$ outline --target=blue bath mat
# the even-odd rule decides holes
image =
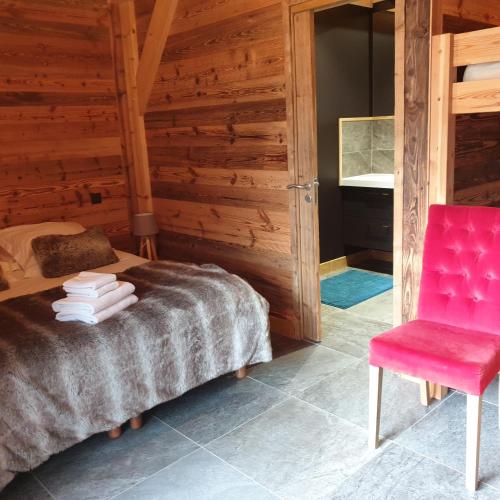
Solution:
[[[388,290],[393,287],[393,280],[391,276],[386,276],[358,270],[351,269],[342,273],[321,280],[321,302],[342,309],[346,309]]]

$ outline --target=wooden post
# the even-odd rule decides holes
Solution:
[[[133,0],[124,0],[120,2],[116,0],[109,0],[112,28],[115,41],[113,48],[116,53],[114,57],[115,61],[119,61],[123,67],[117,69],[120,73],[117,78],[118,92],[121,103],[124,139],[127,155],[131,163],[129,171],[132,205],[135,212],[153,212],[153,207],[146,135],[144,119],[140,112],[137,85],[137,73],[139,61],[135,11]]]
[[[452,83],[456,81],[457,71],[453,66],[452,55],[453,34],[448,34],[432,36],[431,56],[430,109],[429,156],[429,204],[454,204],[454,190],[455,126],[456,120],[452,112]],[[446,394],[448,389],[439,385],[434,385],[432,397],[441,400]]]
[[[453,204],[454,190],[455,124],[455,117],[452,113],[451,102],[451,84],[456,81],[456,69],[452,65],[452,47],[453,34],[445,34],[432,37],[431,60],[430,108],[430,135],[429,144],[430,157],[429,180],[429,203]]]

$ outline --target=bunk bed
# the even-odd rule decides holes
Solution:
[[[454,191],[455,115],[464,114],[500,112],[500,75],[498,62],[500,58],[500,26],[481,30],[458,34],[433,35],[431,53],[430,106],[430,172],[429,183],[430,203],[453,204]],[[466,66],[464,81],[458,81],[458,69]]]

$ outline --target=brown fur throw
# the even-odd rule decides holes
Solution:
[[[2,267],[0,265],[0,291],[3,291],[9,289],[9,284],[7,280],[5,279]]]
[[[54,278],[115,263],[119,260],[112,248],[108,238],[100,228],[92,228],[82,233],[71,235],[51,235],[36,237],[32,242],[32,248],[44,278]]]
[[[247,365],[272,360],[269,330],[268,303],[244,280],[214,265],[201,266],[164,261],[158,261],[131,268],[118,275],[118,279],[135,284],[138,303],[95,326],[75,322],[67,323],[55,321],[51,303],[64,296],[61,287],[0,302],[0,489],[18,473],[36,467],[51,455],[65,449],[95,433],[111,429],[164,401],[172,399],[201,384]]]

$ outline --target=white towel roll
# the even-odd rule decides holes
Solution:
[[[137,296],[133,295],[128,295],[127,297],[107,308],[93,314],[82,312],[59,312],[56,316],[56,320],[65,322],[68,321],[78,321],[94,325],[99,323],[109,318],[130,306],[138,302]]]
[[[75,297],[67,297],[54,302],[52,305],[54,312],[58,313],[62,312],[80,314],[88,314],[92,315],[97,313],[116,304],[126,297],[135,292],[135,286],[128,282],[123,282],[119,281],[117,289],[107,293],[99,298]]]

